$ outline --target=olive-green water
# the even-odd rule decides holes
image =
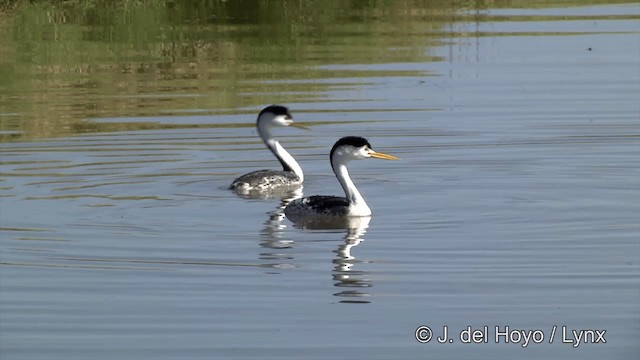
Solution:
[[[0,359],[410,359],[423,358],[446,359],[636,359],[640,351],[640,3],[617,1],[335,1],[331,2],[267,1],[125,1],[0,2]],[[327,160],[332,143],[344,135],[366,136],[375,150],[400,156],[401,162],[370,160],[351,163],[349,171],[375,214],[333,230],[292,224],[281,211],[293,197],[342,193]],[[235,177],[250,171],[279,165],[257,136],[254,119],[261,108],[272,103],[288,105],[296,121],[313,129],[280,128],[273,132],[304,168],[306,179],[302,190],[273,196],[239,196],[226,188]],[[417,328],[428,325],[434,334],[426,344],[415,339]],[[429,332],[423,327],[416,334],[424,342]]]

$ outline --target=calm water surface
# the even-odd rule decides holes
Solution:
[[[134,39],[118,37],[117,24],[86,25],[63,11],[50,20],[18,12],[4,15],[14,40],[3,35],[4,69],[14,74],[0,92],[3,143],[0,154],[0,359],[190,359],[213,358],[322,359],[496,358],[633,359],[640,353],[640,53],[640,4],[604,4],[575,7],[544,1],[534,8],[432,8],[413,3],[405,8],[335,9],[337,24],[328,16],[295,23],[298,36],[264,23],[269,42],[249,20],[205,25],[184,21],[180,42],[173,27],[152,19],[135,27]],[[341,194],[328,162],[328,150],[341,135],[367,136],[375,149],[397,155],[402,161],[354,161],[350,171],[375,214],[329,229],[321,224],[294,225],[281,214],[288,201],[303,194]],[[245,172],[279,165],[258,139],[254,126],[256,112],[272,102],[287,104],[296,119],[313,130],[277,129],[277,137],[300,161],[307,177],[303,191],[261,197],[240,197],[226,189],[233,178]],[[544,343],[495,343],[495,327],[542,331]],[[570,330],[606,330],[606,343],[573,345],[562,342],[561,326]],[[460,330],[488,326],[488,343],[462,344]],[[413,332],[423,324],[436,332],[429,344],[417,343]],[[453,343],[436,343],[446,325]],[[35,23],[38,36],[21,32]],[[554,341],[549,343],[552,326],[559,326]]]

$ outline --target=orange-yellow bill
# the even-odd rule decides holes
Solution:
[[[392,155],[387,154],[373,151],[372,149],[370,152],[371,157],[380,159],[389,160],[400,160],[400,159]]]

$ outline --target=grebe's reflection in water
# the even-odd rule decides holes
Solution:
[[[268,194],[271,198],[279,197],[280,201],[275,209],[267,213],[268,217],[264,224],[264,226],[260,232],[260,246],[268,250],[259,253],[259,259],[271,261],[266,266],[277,269],[298,267],[290,262],[294,259],[293,254],[285,250],[293,247],[294,241],[285,237],[285,229],[288,226],[282,223],[285,218],[284,209],[290,202],[303,196],[302,188],[298,188],[280,193],[276,195],[272,193]]]
[[[301,185],[285,187],[282,188],[265,190],[248,190],[240,188],[238,189],[231,189],[230,191],[234,193],[239,197],[244,199],[253,200],[264,200],[279,199],[283,200],[288,199],[287,206],[290,201],[303,196],[302,189],[303,189]]]
[[[368,299],[372,294],[361,290],[372,286],[368,272],[355,270],[354,267],[356,263],[366,263],[370,261],[357,260],[352,253],[353,249],[365,240],[363,237],[369,226],[371,216],[365,217],[308,217],[290,218],[296,228],[311,230],[345,230],[345,234],[343,240],[333,252],[337,255],[332,260],[334,267],[332,274],[335,286],[344,290],[333,294],[343,299],[338,302],[345,303],[370,303]]]

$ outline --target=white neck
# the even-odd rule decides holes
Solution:
[[[266,145],[278,159],[282,165],[284,171],[293,171],[299,178],[302,183],[304,177],[302,169],[298,163],[290,153],[286,151],[280,143],[271,136],[271,126],[264,122],[258,122],[257,130],[259,134]]]
[[[348,203],[349,201],[350,215],[367,216],[371,215],[371,211],[360,193],[351,179],[344,160],[341,159],[342,155],[340,154],[334,154],[332,161],[332,167],[345,193]]]

